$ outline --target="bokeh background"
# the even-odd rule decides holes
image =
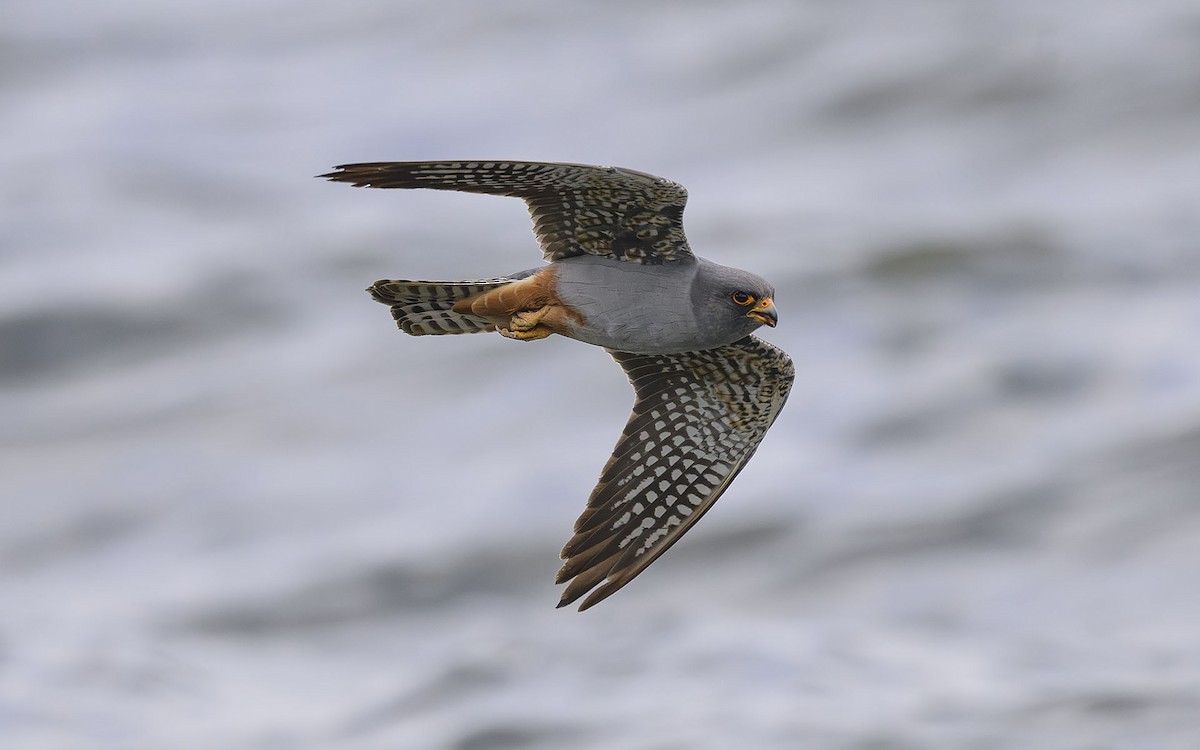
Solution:
[[[0,39],[0,738],[3,748],[522,748],[1185,749],[1200,739],[1200,5],[1188,0],[1036,2],[613,2],[197,2],[6,0]],[[362,290],[377,277],[486,277],[536,265],[537,253],[522,204],[492,197],[351,189],[311,178],[340,162],[441,158],[517,158],[615,164],[667,176],[689,187],[688,235],[699,254],[773,279],[783,322],[763,335],[793,354],[799,372],[790,402],[753,462],[706,520],[632,585],[587,614],[555,609],[557,554],[627,416],[632,392],[604,352],[562,339],[522,345],[496,336],[408,339]]]

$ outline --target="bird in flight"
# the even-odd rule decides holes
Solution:
[[[627,169],[587,165],[513,161],[363,162],[343,165],[322,177],[360,187],[436,189],[519,197],[527,203],[546,265],[498,278],[461,281],[378,280],[367,289],[375,299],[389,306],[400,329],[414,336],[490,332],[526,342],[557,334],[605,348],[624,370],[636,392],[633,411],[561,555],[564,561],[555,582],[567,583],[559,608],[586,596],[579,609],[588,609],[623,587],[661,555],[708,511],[747,463],[785,403],[795,375],[792,361],[783,351],[751,334],[759,327],[777,325],[773,286],[758,276],[696,257],[689,247],[681,224],[687,190],[670,180]]]

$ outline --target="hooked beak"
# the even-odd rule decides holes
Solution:
[[[778,315],[772,299],[768,297],[760,300],[746,315],[770,327],[774,327],[777,325]]]

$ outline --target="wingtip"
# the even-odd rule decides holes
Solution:
[[[564,595],[555,608],[560,609],[568,606],[574,603],[579,597],[579,596],[568,598]],[[594,606],[600,600],[592,601],[592,597],[589,597],[588,599],[581,603],[577,609],[578,612],[582,612]]]
[[[575,578],[575,580],[567,584],[563,594],[562,599],[558,599],[558,606],[563,607],[574,604],[579,600],[595,585],[594,581],[584,585],[580,578]],[[581,612],[596,603],[592,600],[592,596],[588,596],[579,607]]]
[[[587,610],[606,599],[626,584],[628,579],[609,580],[597,586],[598,581],[586,582],[576,578],[564,592],[557,606],[557,609],[572,604],[582,598],[577,611],[583,612]]]
[[[346,165],[337,165],[329,172],[321,174],[315,176],[315,178],[333,181],[346,181],[347,176]]]
[[[615,585],[610,581],[592,591],[579,606],[578,611],[584,611],[592,607],[606,599],[614,593],[624,585],[623,583]]]
[[[374,187],[371,178],[378,170],[373,172],[370,168],[379,166],[371,163],[351,164],[343,164],[335,166],[332,171],[316,176],[318,178],[322,178],[332,181],[350,184],[355,187]]]

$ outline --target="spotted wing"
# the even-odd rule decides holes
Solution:
[[[322,177],[360,187],[393,188],[424,188],[521,197],[527,202],[546,261],[587,254],[652,265],[693,257],[682,228],[682,214],[688,197],[685,189],[674,182],[645,173],[619,168],[574,164],[507,161],[452,161],[448,162],[385,162],[342,165]]]
[[[565,562],[556,579],[560,583],[570,580],[558,606],[568,605],[590,591],[580,610],[596,604],[628,583],[680,538],[714,504],[751,457],[788,397],[794,375],[791,358],[774,346],[752,336],[730,345],[710,350],[668,355],[646,355],[610,352],[626,372],[637,394],[633,412],[575,528],[575,534],[561,552]]]

